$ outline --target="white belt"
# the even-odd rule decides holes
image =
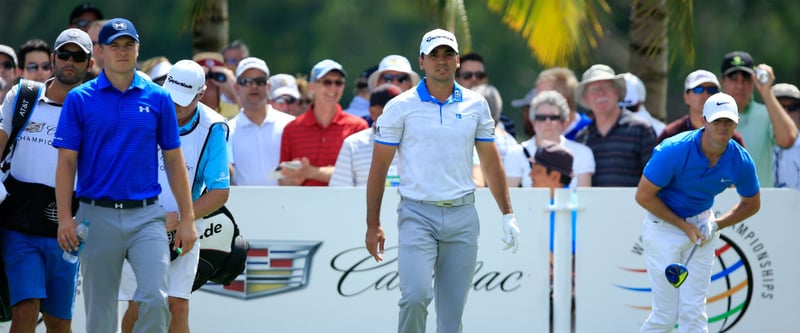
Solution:
[[[684,218],[687,222],[697,225],[705,223],[712,213],[712,209],[707,209],[709,210],[704,211],[699,214],[692,216]],[[656,216],[649,212],[647,212],[646,218],[656,223],[662,222],[667,223],[664,220]]]

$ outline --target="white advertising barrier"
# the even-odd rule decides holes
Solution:
[[[764,189],[761,193],[761,208],[757,214],[741,223],[722,230],[720,240],[715,243],[717,257],[712,270],[712,279],[708,296],[709,332],[797,332],[796,319],[786,311],[800,308],[800,289],[796,282],[800,267],[800,258],[791,247],[800,231],[796,213],[800,198],[800,192],[784,189]],[[581,203],[586,205],[586,213],[578,221],[576,259],[576,332],[636,332],[649,313],[651,304],[650,287],[646,276],[640,231],[645,211],[634,203],[635,188],[627,189],[592,189],[581,194]],[[740,200],[733,188],[717,197],[714,208],[717,215],[726,212]]]

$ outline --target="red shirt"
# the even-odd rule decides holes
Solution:
[[[309,109],[287,125],[284,129],[282,136],[280,162],[295,160],[307,156],[311,165],[319,167],[334,166],[344,139],[352,134],[368,128],[366,121],[359,117],[344,112],[339,104],[330,126],[323,127],[318,124],[313,113],[313,104]],[[301,184],[305,186],[327,186],[329,183],[308,179]]]

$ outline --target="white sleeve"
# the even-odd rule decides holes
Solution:
[[[352,145],[350,140],[345,139],[338,155],[328,186],[356,186],[353,168],[353,156]]]

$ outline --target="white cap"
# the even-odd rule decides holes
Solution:
[[[685,90],[692,89],[704,83],[712,83],[718,88],[721,86],[715,74],[712,73],[706,70],[697,70],[690,73],[687,77],[685,81]]]
[[[371,74],[368,79],[368,86],[370,90],[376,89],[374,88],[378,86],[378,80],[383,72],[388,71],[395,71],[405,73],[409,75],[414,86],[420,81],[420,77],[412,68],[409,61],[406,57],[398,55],[390,55],[383,58],[380,63],[377,70],[372,73]]]
[[[166,79],[162,86],[169,92],[174,103],[184,107],[190,104],[199,92],[200,93],[205,85],[205,72],[201,66],[194,61],[188,60],[181,60],[174,64],[168,73]]]
[[[626,94],[622,101],[619,102],[620,106],[624,107],[633,106],[637,104],[646,100],[646,90],[643,82],[635,75],[631,73],[623,73],[622,75],[625,80],[626,84]]]
[[[287,95],[291,96],[296,99],[300,97],[299,91],[297,86],[295,77],[291,75],[287,74],[276,74],[271,76],[268,81],[270,85],[269,97],[271,100],[276,98],[280,96]]]
[[[733,97],[724,93],[718,93],[709,97],[704,104],[703,115],[708,123],[721,118],[727,118],[732,120],[738,124],[739,119],[738,108],[736,102]]]
[[[270,75],[269,69],[266,63],[262,60],[258,58],[253,57],[249,57],[241,60],[238,65],[236,69],[236,77],[237,79],[246,71],[250,69],[257,69],[265,73],[268,78]]]
[[[310,78],[311,82],[317,81],[331,71],[335,70],[341,73],[345,78],[347,75],[342,66],[342,65],[335,61],[330,59],[324,59],[316,64],[312,69],[310,74]]]
[[[432,51],[437,47],[442,45],[446,45],[450,47],[457,53],[459,53],[458,43],[454,34],[448,31],[441,29],[435,29],[425,34],[422,38],[420,46],[420,54],[428,54]]]
[[[771,89],[776,98],[791,98],[795,99],[800,100],[800,89],[796,86],[792,84],[784,83],[779,83],[774,85]]]
[[[162,61],[157,64],[147,73],[151,78],[156,79],[157,79],[168,74],[172,67],[172,64],[168,61]]]

